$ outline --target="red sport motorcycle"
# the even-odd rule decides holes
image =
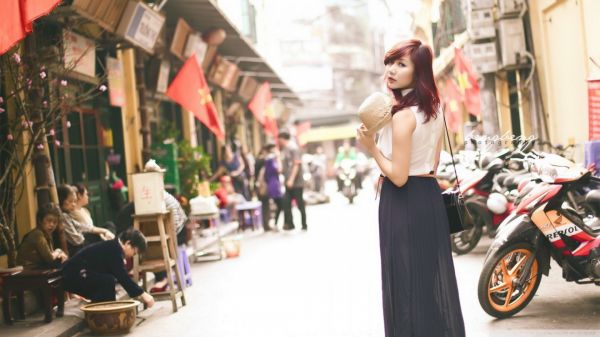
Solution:
[[[555,260],[563,270],[563,276],[566,281],[573,281],[579,284],[593,283],[600,286],[600,221],[596,216],[578,213],[569,203],[570,193],[592,186],[596,187],[600,180],[588,170],[565,166],[564,162],[557,165],[548,160],[552,155],[543,156],[532,151],[529,160],[533,172],[537,173],[536,184],[507,218],[502,223],[493,242],[488,251],[480,277],[478,287],[478,294],[480,305],[490,315],[499,318],[509,317],[524,309],[532,299],[540,283],[543,274],[548,275],[551,258]],[[593,191],[588,194],[588,202],[599,201],[597,191]]]

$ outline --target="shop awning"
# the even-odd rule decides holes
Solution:
[[[300,141],[303,143],[317,142],[324,141],[353,138],[356,137],[356,131],[358,124],[348,124],[344,125],[327,127],[312,128],[304,133],[300,136]]]
[[[191,27],[200,32],[206,31],[211,28],[223,28],[226,32],[227,36],[224,42],[219,46],[218,53],[236,63],[241,70],[246,74],[255,78],[260,82],[265,81],[270,81],[271,89],[274,97],[287,101],[295,101],[296,104],[301,104],[299,97],[293,91],[279,76],[256,50],[249,41],[245,39],[234,25],[218,7],[209,0],[169,0],[166,4],[165,8],[168,14],[167,19],[167,26],[174,27],[179,17],[183,18]]]

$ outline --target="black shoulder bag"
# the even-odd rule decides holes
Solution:
[[[448,219],[450,234],[454,234],[470,228],[472,225],[468,212],[464,204],[464,199],[460,191],[460,186],[458,176],[455,165],[451,143],[449,136],[449,132],[447,127],[444,113],[442,112],[445,130],[446,135],[450,149],[450,153],[452,158],[452,162],[456,177],[456,188],[447,190],[442,192],[442,195],[444,202]]]

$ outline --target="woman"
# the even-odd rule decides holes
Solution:
[[[36,228],[26,234],[18,249],[17,256],[17,263],[27,269],[45,269],[58,268],[67,259],[67,255],[60,249],[54,249],[52,242],[52,234],[58,225],[60,220],[61,213],[59,208],[54,204],[46,204],[41,206],[36,215]]]
[[[275,144],[267,144],[266,147],[267,153],[264,166],[264,179],[267,185],[267,194],[269,198],[273,200],[276,206],[276,212],[274,220],[274,228],[277,228],[278,219],[283,209],[283,193],[280,179],[281,169],[281,159]]]
[[[222,147],[221,164],[213,176],[208,180],[212,182],[223,175],[230,175],[234,188],[236,192],[242,194],[244,198],[249,199],[249,195],[246,182],[245,169],[244,162],[237,151],[232,150],[231,145],[227,144]]]
[[[85,245],[90,243],[88,239],[87,243],[84,235],[86,233],[99,235],[103,240],[107,240],[112,234],[106,229],[97,227],[90,223],[77,221],[73,214],[77,208],[77,196],[76,189],[72,186],[64,184],[58,187],[57,190],[61,209],[63,213],[63,217],[62,217],[65,236],[68,244],[69,255],[72,256]]]
[[[77,198],[77,202],[75,210],[71,212],[71,216],[80,223],[85,223],[93,226],[94,224],[90,211],[86,207],[89,203],[89,197],[88,190],[86,186],[80,183],[74,185],[76,190]],[[85,234],[86,241],[91,242],[96,242],[100,239],[105,240],[111,240],[115,238],[116,226],[111,222],[107,220],[102,227],[108,230],[103,232],[99,236]]]
[[[440,190],[433,175],[436,171],[442,144],[444,123],[432,70],[432,53],[430,48],[417,40],[410,40],[399,44],[386,53],[384,61],[386,68],[386,84],[396,100],[392,110],[393,118],[381,131],[379,142],[375,143],[374,136],[368,136],[364,124],[357,131],[357,140],[373,156],[382,172],[382,184],[379,209],[379,223],[382,277],[383,306],[386,337],[407,336],[448,337],[465,336],[464,326],[449,242],[449,226]]]
[[[139,230],[129,229],[119,235],[119,239],[104,241],[84,248],[66,262],[63,268],[63,274],[65,290],[69,291],[89,299],[94,302],[114,301],[116,296],[115,286],[117,281],[123,287],[131,298],[138,298],[149,307],[153,306],[155,299],[129,277],[124,262],[126,258],[131,258],[138,253],[143,253],[147,246],[146,238]]]

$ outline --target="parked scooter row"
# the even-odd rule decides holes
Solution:
[[[529,168],[533,175],[528,183],[530,190],[498,227],[496,236],[487,254],[478,284],[478,295],[481,306],[489,314],[498,318],[510,317],[526,307],[536,293],[543,275],[548,275],[551,259],[555,260],[562,270],[565,281],[581,284],[593,283],[600,286],[600,221],[597,216],[600,203],[600,193],[597,189],[600,179],[593,176],[591,170],[566,164],[570,162],[559,156],[543,154],[524,148],[526,155],[522,162]],[[579,210],[572,206],[575,199],[572,195],[580,195],[587,189],[591,189],[580,202],[587,205]]]

